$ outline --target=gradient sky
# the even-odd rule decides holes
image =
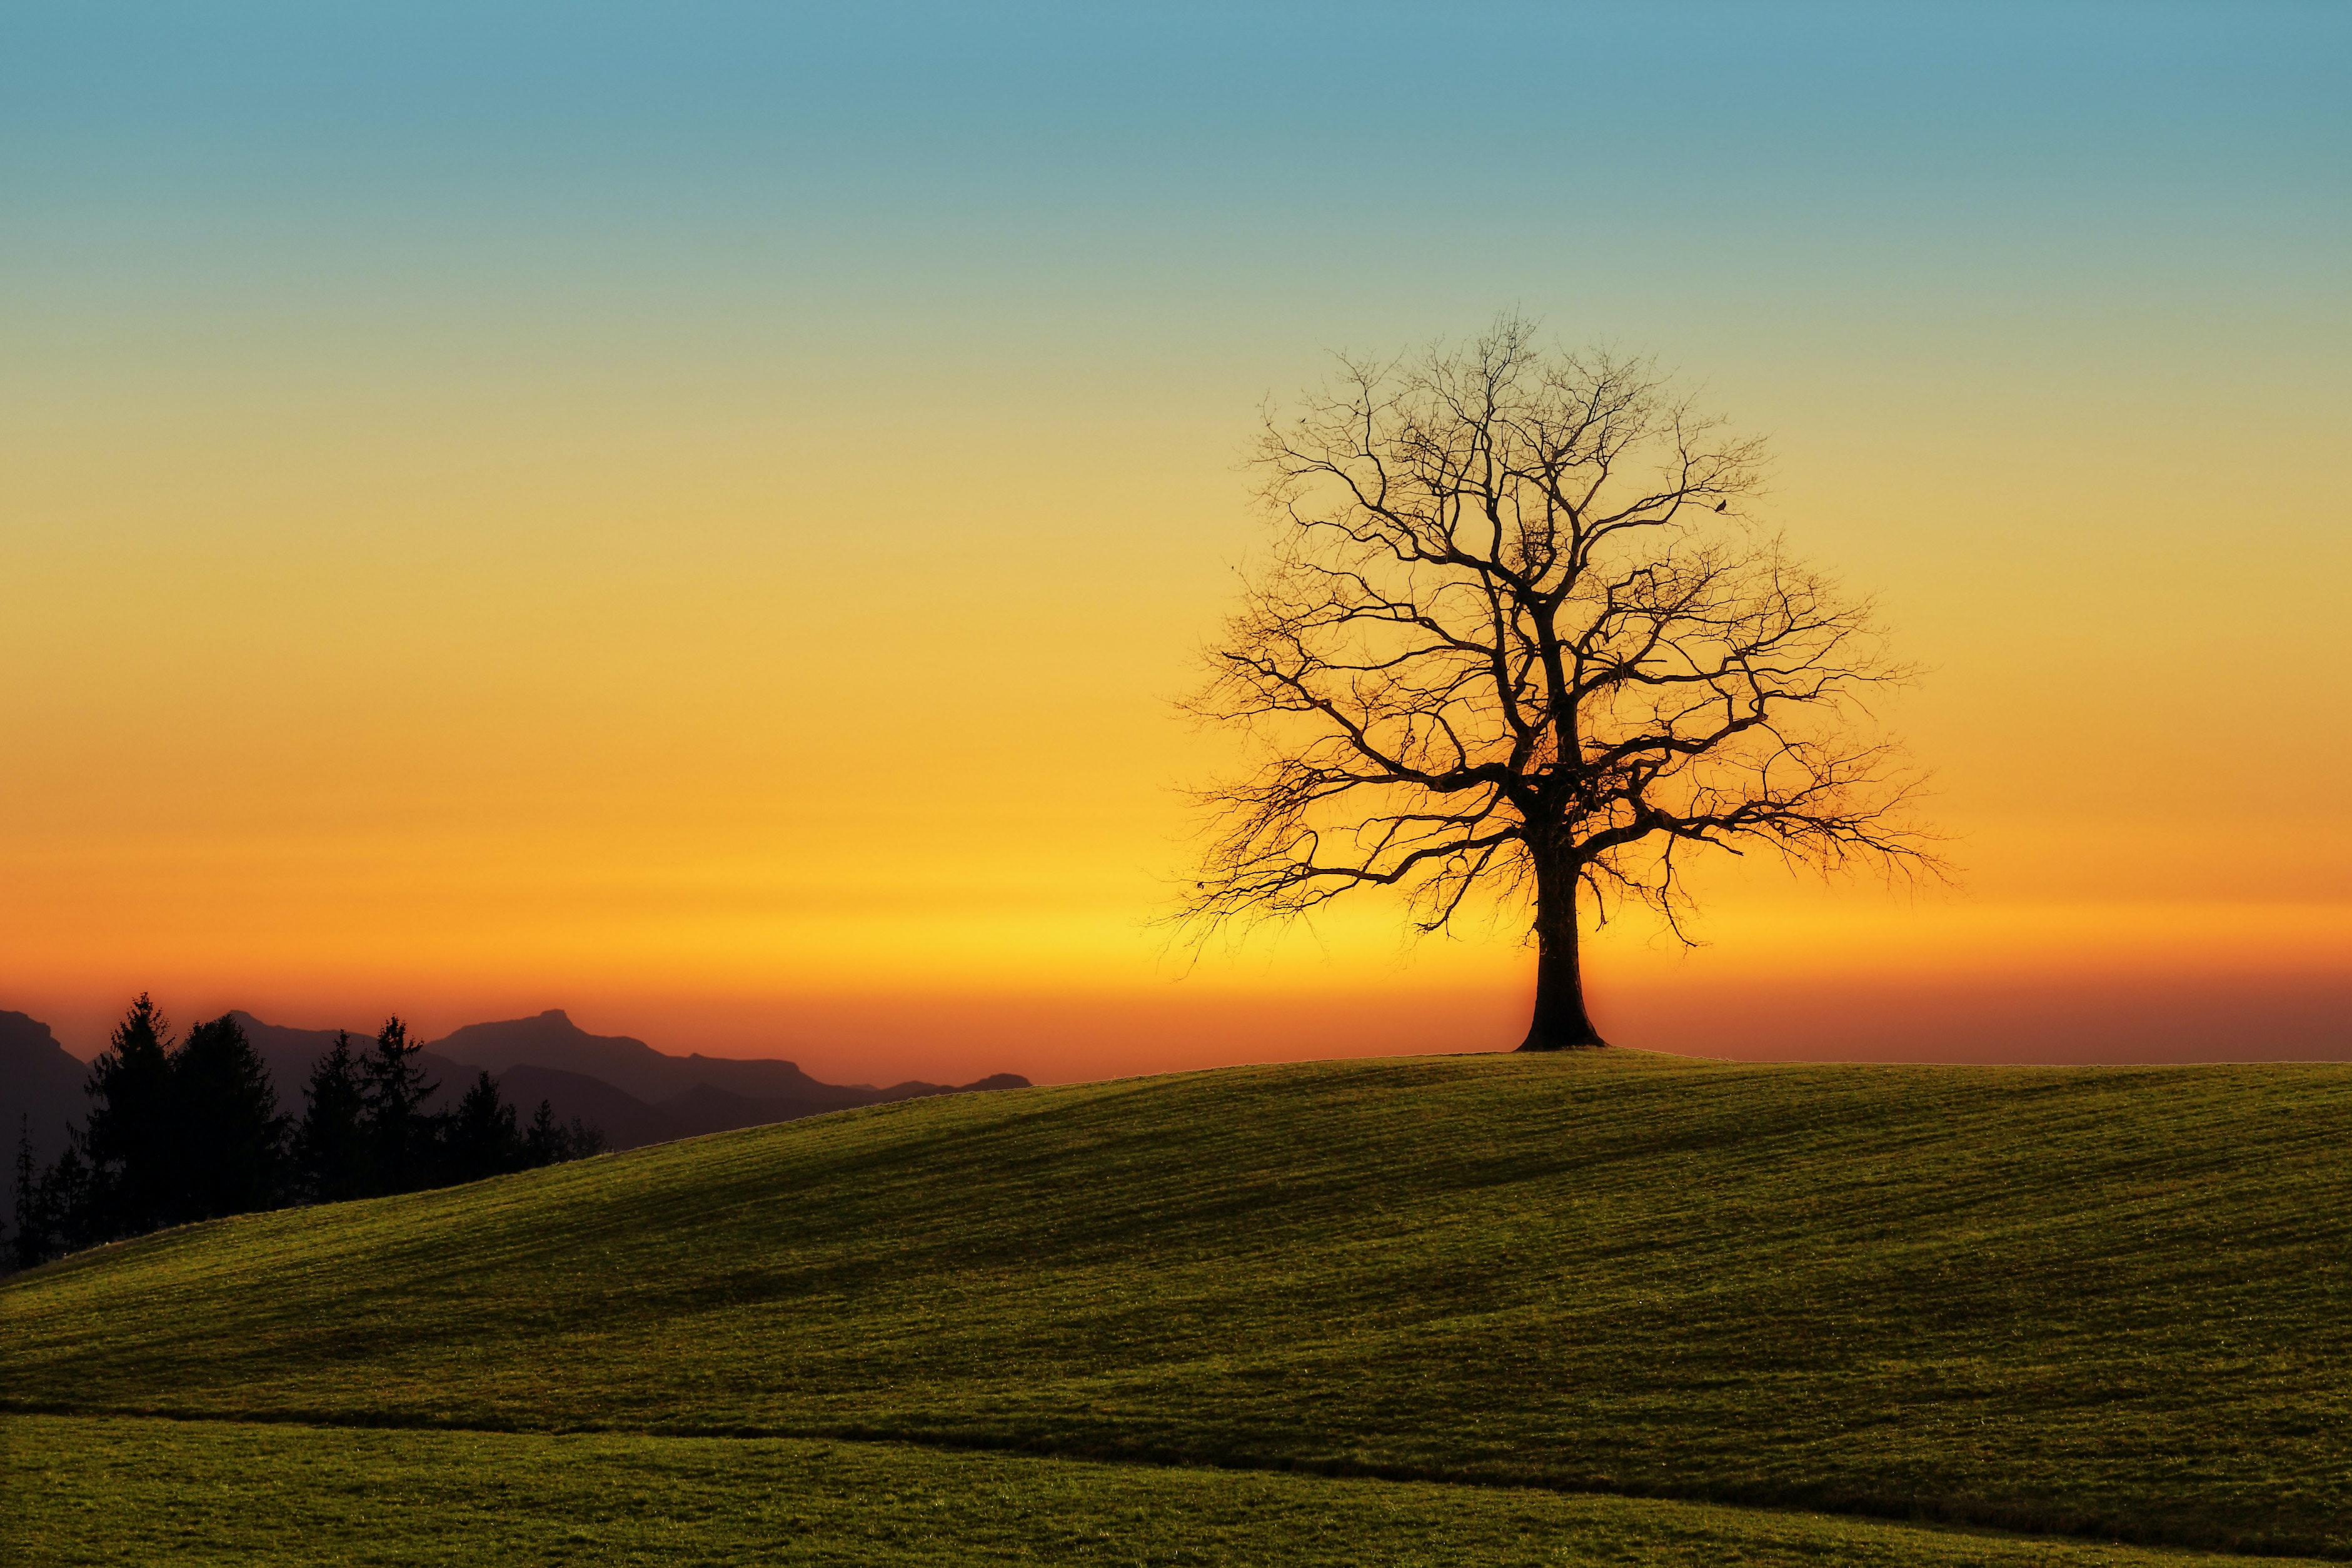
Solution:
[[[13,4],[0,26],[0,991],[85,1052],[141,987],[182,1019],[238,1005],[287,1024],[369,1026],[396,1009],[427,1031],[552,1006],[669,1048],[789,1055],[836,1079],[1024,1071],[1042,1081],[1276,1057],[1507,1046],[1523,1026],[1533,961],[1508,930],[1407,947],[1381,904],[1188,963],[1150,922],[1185,858],[1183,786],[1231,757],[1168,712],[1260,531],[1236,464],[1259,405],[1316,380],[1331,349],[1395,350],[1524,310],[1562,338],[1654,352],[1780,454],[1770,512],[1800,551],[1871,590],[1930,679],[1889,716],[1940,780],[1935,810],[1967,875],[1955,891],[1815,887],[1744,864],[1717,873],[1696,953],[1629,921],[1593,951],[1595,1016],[1621,1043],[1715,1054],[2021,1058],[2352,1055],[2352,7],[2315,5],[1433,6],[115,5]]]

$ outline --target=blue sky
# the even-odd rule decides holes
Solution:
[[[222,1008],[286,996],[318,1018],[609,1004],[603,1024],[654,1035],[687,996],[776,996],[875,980],[917,947],[975,984],[1161,986],[1145,925],[1181,835],[1173,794],[1202,764],[1165,708],[1256,535],[1235,461],[1259,405],[1312,382],[1339,346],[1390,353],[1523,310],[1564,337],[1652,352],[1781,455],[1773,503],[1798,548],[1881,593],[1906,651],[1937,672],[1896,717],[1933,767],[1972,880],[1954,910],[1895,918],[1859,894],[1794,917],[1784,890],[1726,884],[1723,948],[1836,993],[1835,956],[1882,942],[1881,971],[1921,973],[1961,953],[2095,968],[2344,964],[2352,835],[2340,826],[2352,496],[2336,453],[2352,421],[2352,8],[2342,5],[1383,6],[138,5],[74,3],[0,11],[0,573],[16,611],[0,621],[0,721],[30,742],[0,787],[0,950],[41,956],[37,1016],[177,976]],[[926,692],[969,771],[942,813],[902,768],[904,694]],[[1393,929],[1375,919],[1309,963],[1232,984],[1348,988],[1396,961]],[[1414,972],[1494,996],[1519,960],[1510,947]],[[312,886],[327,866],[377,924],[321,929]],[[839,910],[858,897],[912,914],[764,926],[741,910]],[[884,867],[843,826],[879,811],[911,824]],[[842,1066],[850,1075],[971,1077],[995,1058]],[[106,892],[133,860],[159,879],[136,920]]]

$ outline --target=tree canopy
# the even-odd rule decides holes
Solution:
[[[1579,933],[1630,899],[1687,938],[1687,864],[1696,852],[1759,847],[1820,869],[1934,866],[1930,837],[1908,815],[1918,779],[1871,721],[1869,695],[1913,674],[1889,657],[1871,605],[1794,558],[1748,515],[1768,458],[1763,442],[1699,413],[1645,360],[1542,348],[1528,322],[1507,318],[1476,342],[1388,362],[1343,357],[1336,378],[1292,408],[1270,408],[1253,457],[1275,535],[1185,708],[1199,720],[1249,731],[1257,765],[1201,792],[1213,826],[1182,914],[1201,936],[1240,918],[1297,917],[1366,887],[1401,889],[1421,931],[1445,930],[1474,900],[1519,900],[1538,951],[1536,1008],[1523,1049],[1602,1044],[1583,1005]]]

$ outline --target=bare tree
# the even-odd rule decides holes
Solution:
[[[1696,850],[1763,846],[1811,868],[1935,866],[1926,836],[1904,819],[1914,782],[1889,743],[1873,737],[1863,696],[1910,673],[1886,658],[1870,609],[1750,530],[1739,508],[1757,489],[1764,445],[1695,415],[1644,361],[1538,349],[1529,324],[1508,317],[1477,342],[1389,363],[1345,358],[1337,380],[1286,413],[1271,410],[1255,455],[1276,536],[1186,708],[1196,719],[1249,729],[1262,758],[1255,772],[1202,791],[1212,833],[1182,915],[1198,939],[1238,918],[1294,917],[1367,886],[1402,889],[1419,931],[1438,931],[1490,894],[1528,910],[1538,956],[1534,1018],[1521,1050],[1603,1045],[1585,1008],[1578,951],[1583,915],[1603,921],[1623,899],[1647,905],[1687,941],[1685,864]]]

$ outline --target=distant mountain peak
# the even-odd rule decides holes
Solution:
[[[446,1110],[476,1073],[486,1068],[504,1083],[510,1099],[526,1115],[543,1098],[558,1118],[579,1116],[604,1129],[616,1148],[940,1093],[1027,1087],[1019,1074],[997,1074],[961,1087],[912,1080],[886,1087],[824,1084],[787,1059],[670,1056],[635,1037],[589,1034],[559,1007],[512,1019],[467,1025],[424,1046],[418,1060],[436,1080],[433,1106]],[[13,1134],[26,1115],[35,1121],[38,1158],[49,1159],[68,1121],[84,1113],[86,1064],[66,1052],[45,1025],[18,1013],[0,1011],[0,1136]],[[313,1069],[340,1031],[275,1026],[241,1008],[230,1011],[268,1068],[283,1110],[299,1116]],[[363,1047],[373,1033],[352,1031],[354,1043]]]
[[[913,1081],[884,1087],[820,1083],[790,1060],[669,1055],[634,1037],[600,1035],[582,1029],[562,1008],[549,1008],[535,1016],[467,1025],[431,1043],[431,1050],[500,1075],[524,1067],[593,1078],[651,1107],[690,1113],[691,1131],[708,1131],[958,1089],[956,1086]],[[970,1087],[987,1089],[1025,1087],[1026,1079],[1000,1073]]]

